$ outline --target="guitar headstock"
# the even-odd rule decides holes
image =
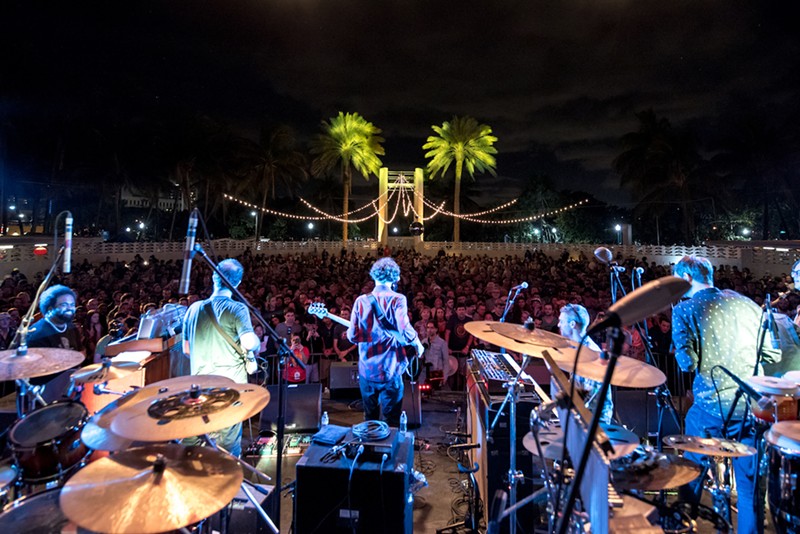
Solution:
[[[324,303],[319,302],[315,302],[308,306],[307,312],[317,317],[323,319],[328,316],[328,312]]]

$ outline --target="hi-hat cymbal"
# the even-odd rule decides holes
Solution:
[[[54,348],[33,348],[29,347],[26,356],[17,356],[16,349],[0,351],[0,381],[9,381],[24,378],[30,378],[49,375],[66,370],[81,364],[84,360],[84,355],[80,352],[68,349]]]
[[[257,385],[232,383],[209,387],[193,387],[178,391],[172,390],[135,404],[122,410],[113,418],[111,429],[113,433],[131,440],[149,442],[167,441],[202,435],[228,427],[245,420],[260,412],[269,402],[270,395],[266,389]]]
[[[747,445],[736,441],[719,438],[706,438],[688,435],[672,435],[663,438],[664,444],[675,449],[707,456],[718,457],[741,457],[750,456],[756,454],[756,449]]]
[[[77,472],[63,487],[59,501],[61,509],[69,519],[81,526],[98,532],[150,534],[178,529],[199,521],[217,512],[235,497],[243,479],[242,469],[233,457],[206,447],[188,447],[175,444],[160,444],[123,451],[91,463]]]
[[[547,350],[554,360],[574,360],[575,354],[578,344],[562,336],[543,330],[528,330],[525,326],[489,321],[473,321],[465,324],[465,329],[471,334],[479,339],[508,350],[541,358],[543,350]],[[583,346],[580,351],[580,362],[589,361],[599,358],[599,353]]]
[[[701,474],[701,467],[690,460],[675,455],[653,452],[640,459],[630,462],[622,460],[612,467],[611,472],[613,485],[618,490],[630,490],[657,491],[680,487],[696,479]]]
[[[656,367],[626,356],[619,356],[611,380],[611,385],[633,388],[654,388],[666,382],[666,375]],[[599,382],[603,381],[607,370],[608,360],[598,359],[586,362],[578,362],[576,375]],[[568,372],[573,372],[574,366],[571,360],[557,360],[556,362],[561,369]]]
[[[125,377],[140,370],[142,366],[137,362],[113,362],[110,361],[106,362],[93,364],[83,367],[72,373],[71,378],[74,382],[81,384],[94,383],[101,383]]]
[[[127,449],[134,444],[134,440],[128,439],[118,435],[111,430],[111,426],[114,419],[121,411],[142,401],[152,399],[159,395],[163,395],[185,390],[195,383],[201,387],[211,387],[235,383],[226,377],[214,375],[197,375],[195,376],[183,376],[157,382],[129,392],[110,403],[93,415],[84,426],[81,433],[81,440],[90,448],[94,450],[115,451]]]
[[[640,441],[636,434],[619,425],[601,423],[600,427],[604,430],[614,448],[614,452],[608,459],[615,459],[624,457],[630,454],[639,447]],[[539,430],[539,439],[545,459],[552,460],[560,460],[563,454],[564,433],[559,422]],[[533,434],[529,432],[523,437],[523,446],[535,456],[539,456]]]

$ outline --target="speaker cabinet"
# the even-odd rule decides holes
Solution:
[[[413,531],[413,511],[410,493],[411,469],[413,465],[413,433],[397,435],[397,442],[391,457],[381,465],[380,459],[366,453],[357,462],[351,476],[352,460],[341,455],[331,462],[324,458],[330,447],[312,444],[296,466],[296,508],[295,521],[297,534],[325,533],[360,534],[374,533],[409,534]],[[392,440],[397,430],[391,429],[392,434],[386,441]],[[350,432],[345,440],[353,439]]]
[[[267,524],[261,517],[255,507],[241,489],[240,489],[228,508],[229,519],[227,532],[241,534],[266,534],[271,532]],[[259,491],[254,488],[248,488],[265,511],[269,512],[276,497],[273,491],[274,486],[258,484]],[[220,532],[224,531],[220,528],[220,519],[224,514],[220,512],[211,517],[211,527],[213,531]],[[263,492],[267,492],[266,496]]]
[[[330,384],[331,398],[356,398],[360,396],[358,366],[358,362],[332,362],[330,372]]]
[[[318,431],[321,414],[321,407],[322,395],[321,384],[288,384],[285,390],[286,398],[285,429],[287,433]],[[277,431],[278,405],[279,393],[277,385],[271,385],[267,387],[270,394],[270,401],[261,413],[259,427],[261,431]]]
[[[617,390],[614,397],[616,414],[620,422],[642,439],[647,439],[648,435],[655,436],[658,430],[658,409],[655,397],[647,390]],[[682,433],[669,411],[665,411],[663,415],[662,430],[662,437]],[[675,401],[676,408],[679,412],[681,408]]]

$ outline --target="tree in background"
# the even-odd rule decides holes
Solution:
[[[427,151],[424,156],[430,159],[427,165],[431,180],[438,174],[443,176],[455,161],[455,183],[453,211],[456,216],[453,222],[453,242],[460,243],[460,218],[461,184],[462,174],[465,167],[470,177],[474,179],[474,171],[488,172],[495,176],[496,161],[494,156],[497,152],[493,145],[497,140],[489,126],[480,123],[474,118],[467,116],[461,117],[455,115],[450,123],[446,121],[440,126],[431,126],[437,135],[429,136],[422,148]]]
[[[339,112],[338,116],[322,122],[323,133],[316,135],[312,142],[311,152],[315,157],[312,162],[311,171],[316,176],[320,176],[338,167],[342,178],[343,194],[343,222],[342,238],[345,243],[348,239],[348,223],[349,197],[352,186],[352,169],[354,168],[368,181],[370,173],[377,175],[382,164],[378,156],[385,154],[382,144],[385,140],[379,135],[382,131],[357,113],[347,113]]]

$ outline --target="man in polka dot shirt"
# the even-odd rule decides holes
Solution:
[[[723,366],[742,379],[762,372],[755,368],[760,347],[762,362],[774,363],[780,359],[780,351],[771,348],[770,342],[760,343],[761,308],[751,300],[731,290],[721,290],[714,287],[713,267],[708,259],[696,256],[685,256],[675,265],[674,274],[690,282],[691,286],[684,296],[689,298],[674,307],[672,335],[677,363],[683,371],[695,373],[693,388],[694,403],[687,414],[685,434],[700,436],[725,437],[753,445],[755,440],[753,427],[748,417],[748,403],[743,400],[739,402],[726,435],[722,435],[723,422],[730,409],[737,386],[729,377],[714,366]],[[738,533],[746,534],[759,532],[756,509],[753,497],[756,474],[755,455],[734,460],[734,469],[738,493]],[[697,495],[684,489],[681,497],[695,499]],[[696,490],[702,482],[699,478],[691,486]],[[701,461],[699,456],[686,454],[692,460]]]

